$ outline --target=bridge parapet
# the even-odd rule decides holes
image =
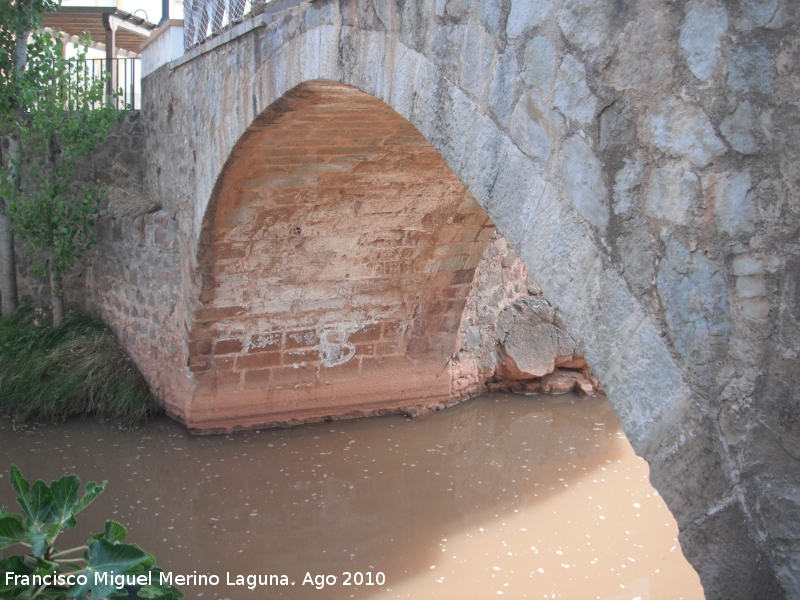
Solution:
[[[184,41],[185,49],[188,50],[202,43],[208,38],[218,34],[224,29],[242,21],[253,11],[253,0],[186,0],[184,7]]]
[[[301,4],[305,0],[186,0],[184,11],[184,48],[186,52],[206,41],[234,28],[237,24],[257,18],[261,15],[273,15]],[[264,21],[263,17],[259,20]]]

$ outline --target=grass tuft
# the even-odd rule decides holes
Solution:
[[[20,422],[33,421],[61,421],[70,417],[94,415],[113,420],[124,426],[130,426],[162,412],[159,402],[151,393],[142,375],[120,346],[111,331],[101,322],[86,316],[73,316],[60,328],[50,327],[48,315],[37,309],[21,308],[15,317],[0,319],[0,415]]]

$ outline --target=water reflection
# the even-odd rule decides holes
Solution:
[[[0,483],[0,504],[8,506],[13,502],[6,468],[13,461],[28,477],[51,479],[76,471],[83,481],[109,479],[108,491],[82,516],[79,534],[72,533],[62,544],[80,543],[109,517],[128,526],[131,539],[155,554],[164,570],[182,574],[209,573],[220,576],[219,586],[183,587],[188,597],[243,599],[270,598],[485,598],[501,595],[508,598],[702,598],[699,581],[679,551],[674,520],[647,481],[647,464],[634,456],[607,401],[570,396],[531,398],[508,395],[487,395],[422,419],[412,420],[398,416],[212,437],[190,437],[180,426],[165,419],[133,432],[89,420],[13,431],[8,423],[0,425],[0,462],[5,471]],[[234,582],[237,575],[286,574],[293,586],[255,588],[226,585],[227,572]],[[364,573],[365,582],[384,572],[384,586],[342,586],[344,571]],[[337,584],[320,590],[302,584],[306,573],[337,575]]]

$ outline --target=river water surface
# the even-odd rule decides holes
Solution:
[[[648,481],[648,465],[634,455],[607,400],[568,395],[531,397],[491,393],[415,421],[401,416],[324,423],[288,429],[203,437],[190,436],[179,424],[164,419],[131,431],[93,420],[13,430],[9,422],[0,422],[0,505],[16,509],[7,473],[10,463],[18,464],[26,478],[50,480],[74,471],[85,481],[109,480],[106,492],[80,516],[78,528],[60,538],[62,548],[80,544],[110,517],[126,525],[131,540],[155,555],[161,568],[174,574],[217,575],[218,585],[180,586],[188,598],[259,600],[267,598],[428,598],[464,600],[494,598],[637,599],[702,599],[699,579],[680,553],[675,520]],[[247,575],[285,575],[285,585],[248,586]],[[326,574],[329,583],[320,589],[309,581]]]

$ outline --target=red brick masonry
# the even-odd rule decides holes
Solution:
[[[220,177],[205,218],[198,259],[203,291],[189,330],[189,368],[198,384],[179,417],[195,430],[220,430],[386,411],[450,401],[449,357],[455,351],[462,310],[477,266],[495,226],[424,137],[391,108],[367,94],[339,84],[316,81],[297,87],[262,114],[240,139]]]

